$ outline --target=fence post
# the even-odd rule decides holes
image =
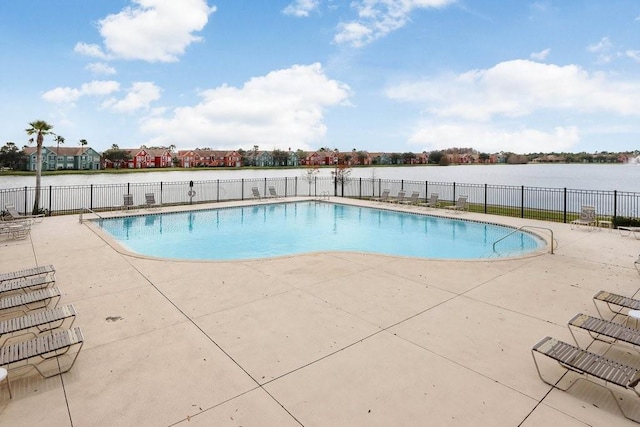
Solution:
[[[160,201],[160,205],[162,205],[163,201],[163,183],[161,180],[160,185],[160,199],[159,197]]]
[[[220,200],[220,181],[221,180],[217,179],[217,183],[216,200],[218,203]]]
[[[51,216],[52,208],[52,187],[50,184],[49,189],[49,207],[48,212],[49,210],[49,216]]]
[[[521,186],[521,218],[524,218],[524,198],[525,200],[524,191],[524,186]]]
[[[488,186],[485,182],[484,187],[484,212],[486,215],[487,211],[487,192]]]
[[[24,190],[24,212],[30,212],[27,209],[27,201],[28,197],[27,188],[25,185]]]
[[[359,178],[359,198],[362,198],[362,178]]]
[[[452,201],[455,202],[456,200],[456,184],[454,180],[453,185],[453,197]]]
[[[91,184],[90,187],[90,209],[94,210],[93,209],[93,184]]]
[[[613,216],[612,220],[613,222],[613,226],[616,226],[617,210],[617,190],[614,190],[613,211]]]
[[[429,198],[428,197],[428,181],[425,181],[425,203],[428,203]]]
[[[563,223],[566,223],[567,221],[567,189],[565,186],[563,189]]]
[[[244,178],[242,178],[241,181],[241,200],[244,200]]]

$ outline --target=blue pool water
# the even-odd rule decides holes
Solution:
[[[494,253],[493,243],[514,230],[512,228],[477,222],[329,203],[310,201],[305,202],[253,205],[242,207],[204,210],[176,213],[162,213],[100,220],[100,226],[131,252],[154,257],[199,260],[227,260],[250,259],[324,251],[349,251],[437,259],[473,259],[515,256],[533,252],[545,243],[530,233],[517,232],[499,243]]]

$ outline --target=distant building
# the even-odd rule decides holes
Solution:
[[[100,169],[100,154],[91,148],[86,146],[78,147],[48,147],[42,146],[42,170],[49,171],[60,169],[85,170],[95,170]],[[23,151],[28,160],[26,168],[31,171],[36,171],[36,147],[25,147]]]

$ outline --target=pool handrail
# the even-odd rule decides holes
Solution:
[[[553,230],[549,228],[529,225],[523,225],[512,231],[506,235],[502,237],[493,243],[493,251],[496,252],[496,244],[505,239],[513,234],[526,228],[529,228],[545,230],[550,232],[551,240],[550,239],[551,248],[550,253],[554,255],[554,243]]]

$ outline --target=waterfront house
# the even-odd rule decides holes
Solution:
[[[95,170],[100,169],[100,154],[93,149],[85,146],[79,147],[48,147],[42,146],[42,170],[49,171],[59,169],[88,170]],[[36,171],[36,147],[25,147],[23,151],[27,157],[27,170]]]

